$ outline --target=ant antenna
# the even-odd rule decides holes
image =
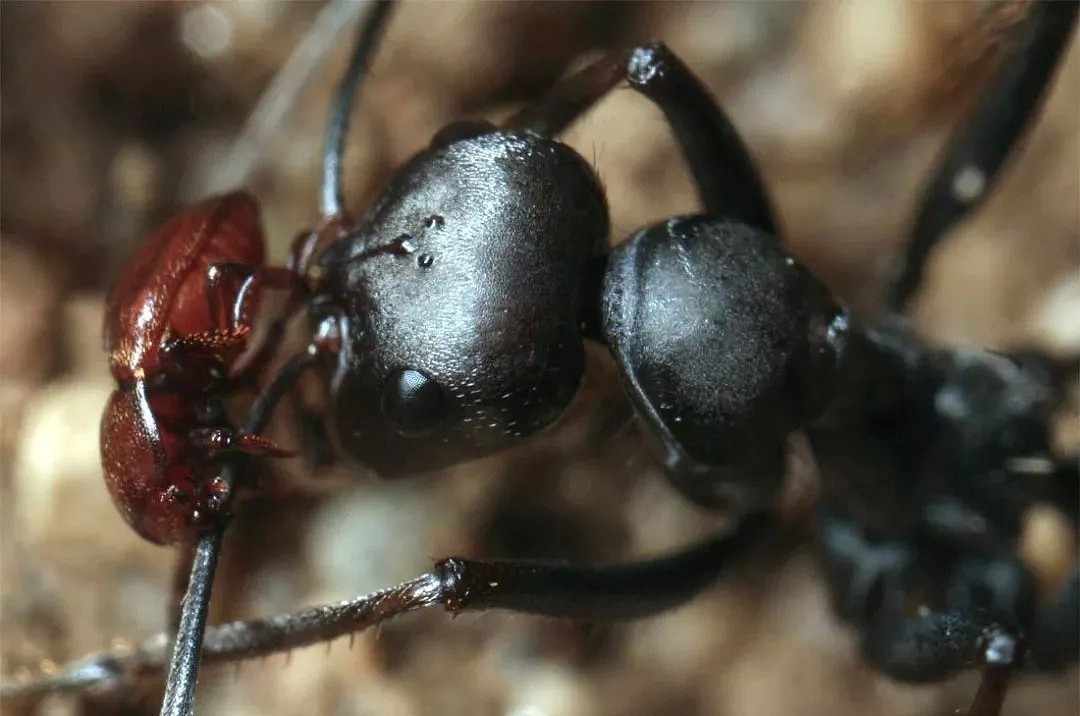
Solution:
[[[324,217],[338,216],[344,213],[344,204],[341,175],[347,135],[355,99],[394,5],[392,0],[376,2],[359,28],[356,45],[332,105],[325,134],[321,210]]]

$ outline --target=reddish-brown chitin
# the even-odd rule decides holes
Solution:
[[[230,370],[247,345],[264,265],[264,245],[257,203],[248,193],[238,192],[209,199],[174,216],[142,245],[120,277],[106,308],[105,338],[111,372],[118,385],[106,406],[101,425],[101,456],[106,485],[121,514],[143,537],[158,543],[189,542],[220,520],[227,486],[219,476],[221,446],[241,447],[221,408],[220,399],[230,388]],[[272,444],[263,442],[262,449],[274,450]]]

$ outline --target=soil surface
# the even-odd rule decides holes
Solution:
[[[156,634],[165,626],[175,553],[143,542],[120,520],[103,486],[98,450],[98,419],[111,387],[100,337],[105,291],[139,242],[178,207],[213,192],[244,184],[260,198],[272,258],[282,261],[294,236],[316,218],[323,122],[350,45],[349,31],[316,44],[327,57],[260,140],[238,152],[238,138],[255,104],[324,8],[317,3],[105,3],[3,3],[0,326],[0,498],[3,676],[21,679],[84,655]],[[732,118],[762,169],[790,250],[860,316],[878,314],[888,266],[906,244],[913,214],[938,150],[985,86],[1017,7],[974,3],[416,3],[405,3],[390,27],[354,117],[346,170],[347,201],[359,214],[393,172],[454,118],[504,118],[590,56],[661,38],[698,74]],[[316,714],[569,716],[874,714],[944,716],[965,712],[978,684],[975,674],[920,687],[896,684],[860,662],[855,635],[834,616],[812,551],[796,544],[743,566],[694,602],[662,616],[625,625],[579,624],[500,613],[450,617],[440,610],[407,616],[374,632],[241,665],[206,669],[199,686],[199,714]],[[537,557],[599,563],[661,553],[723,528],[727,518],[689,506],[667,483],[632,419],[606,354],[596,349],[579,397],[561,423],[519,451],[423,478],[382,483],[353,466],[317,467],[314,454],[255,465],[265,492],[241,505],[227,536],[211,620],[268,615],[369,592],[420,574],[441,556]],[[1080,53],[1074,40],[1044,111],[981,212],[955,230],[934,256],[910,317],[926,337],[955,344],[1080,350]],[[696,210],[695,192],[660,112],[633,92],[620,88],[570,129],[565,137],[598,171],[611,203],[613,244],[644,224]],[[1010,695],[1006,714],[1065,715],[1080,709],[1077,672],[1022,677]],[[157,713],[161,686],[150,683],[114,699],[50,698],[10,713]],[[1073,536],[1054,514],[1034,515],[1026,558],[1052,575],[1074,559]],[[271,431],[285,446],[304,444],[287,405]],[[815,482],[813,465],[801,465],[791,481]]]

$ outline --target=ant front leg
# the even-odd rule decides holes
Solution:
[[[162,713],[191,714],[197,672],[202,653],[203,636],[213,581],[223,536],[222,528],[202,537],[195,548],[187,590],[183,598],[176,638],[173,643]],[[301,374],[311,367],[319,356],[320,344],[314,341],[307,350],[290,358],[259,393],[240,431],[243,435],[257,435],[263,432],[269,423],[275,407],[295,385]],[[232,460],[225,463],[220,476],[222,509],[228,509],[244,460]],[[167,638],[162,644],[169,644]]]
[[[193,545],[180,545],[174,565],[166,617],[167,630],[174,634],[180,623],[184,594],[187,587],[187,582],[195,557],[195,550]]]
[[[917,683],[944,680],[957,671],[983,667],[982,682],[968,716],[997,716],[1002,709],[1010,677],[1023,666],[1028,644],[1022,636],[1035,611],[1034,586],[1027,569],[1010,553],[961,558],[954,566],[949,581],[946,611],[924,610],[913,618],[904,618],[894,609],[883,609],[860,628],[865,658],[884,673],[900,681]]]
[[[205,662],[218,663],[255,658],[324,642],[368,629],[388,620],[423,608],[440,607],[451,613],[499,609],[559,618],[597,620],[630,620],[660,613],[682,604],[711,585],[725,571],[767,544],[776,531],[776,522],[760,515],[745,518],[730,534],[708,539],[683,551],[654,559],[608,566],[576,566],[525,561],[493,561],[452,558],[439,561],[431,571],[399,585],[354,599],[268,618],[234,622],[207,629],[200,653]],[[58,673],[27,684],[5,686],[1,692],[6,702],[91,688],[100,693],[121,688],[136,680],[160,673],[166,663],[168,640],[161,634],[123,652],[99,654],[69,665]]]
[[[772,519],[761,515],[752,515],[743,519],[732,534],[709,540],[675,555],[650,561],[605,567],[573,567],[530,561],[484,561],[456,558],[442,560],[436,566],[435,573],[441,575],[444,586],[441,602],[448,611],[455,613],[466,610],[503,609],[558,618],[605,621],[639,618],[667,611],[689,600],[715,582],[720,575],[774,529]]]
[[[1025,647],[1023,642],[1016,634],[990,619],[984,612],[949,611],[945,612],[931,612],[908,619],[880,619],[870,624],[863,633],[863,651],[868,661],[884,673],[900,681],[915,683],[942,681],[960,670],[983,667],[983,679],[972,706],[968,712],[968,716],[999,716],[1003,704],[1009,678],[1023,663]]]
[[[771,234],[777,231],[773,209],[754,163],[734,126],[713,100],[704,86],[682,61],[663,43],[653,43],[608,55],[558,84],[540,102],[525,109],[507,123],[507,129],[520,129],[547,136],[558,134],[621,81],[627,81],[631,87],[656,104],[663,112],[691,170],[706,212],[735,218]]]
[[[862,625],[876,613],[883,611],[897,614],[903,607],[905,591],[911,583],[918,555],[915,545],[900,539],[874,539],[855,521],[822,511],[815,519],[816,540],[820,557],[837,612],[846,620],[856,625]]]
[[[269,413],[269,406],[276,405],[295,384],[301,374],[323,357],[337,354],[340,350],[340,337],[336,324],[324,322],[319,332],[302,352],[294,356],[281,367],[261,392],[252,410],[255,414]],[[262,430],[236,430],[226,427],[217,426],[209,428],[198,428],[189,432],[189,438],[192,444],[204,450],[209,457],[229,451],[236,451],[251,455],[265,455],[273,457],[294,457],[297,451],[283,449],[273,441],[258,434]]]

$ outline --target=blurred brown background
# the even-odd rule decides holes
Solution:
[[[96,423],[111,386],[99,337],[104,291],[134,245],[175,208],[212,190],[252,107],[322,8],[320,4],[5,3],[1,5],[2,172],[0,306],[0,486],[3,674],[25,674],[162,629],[173,555],[140,541],[117,516],[100,481]],[[369,201],[389,174],[447,122],[465,115],[504,116],[590,53],[662,38],[699,74],[730,114],[764,171],[792,251],[860,313],[876,311],[884,270],[899,249],[933,157],[994,66],[1003,28],[1018,15],[1015,5],[863,2],[839,4],[724,3],[405,3],[392,24],[354,120],[346,182],[353,207]],[[799,550],[740,573],[689,606],[659,618],[623,626],[578,625],[496,613],[450,619],[438,612],[411,616],[354,640],[204,673],[200,714],[505,714],[512,716],[691,714],[878,714],[946,716],[968,705],[975,677],[919,688],[895,685],[859,663],[852,635],[832,616],[811,557]],[[459,468],[450,476],[392,483],[353,480],[344,468],[326,472],[285,504],[268,498],[246,503],[229,535],[217,589],[214,620],[264,615],[371,591],[417,574],[445,554],[546,557],[606,561],[663,551],[707,533],[718,519],[682,503],[638,448],[633,425],[611,434],[604,421],[621,410],[618,385],[599,354],[572,415],[527,451]],[[990,201],[936,254],[913,314],[919,328],[936,339],[991,346],[1033,343],[1059,350],[1080,348],[1080,56],[1074,42],[1043,115]],[[696,208],[686,174],[658,111],[628,90],[614,93],[569,132],[567,140],[596,165],[610,196],[615,242],[643,223]],[[316,216],[316,182],[325,110],[349,45],[346,32],[262,147],[244,183],[260,197],[274,257]],[[1026,676],[1010,697],[1007,714],[1076,714],[1076,670],[1055,678]],[[39,713],[157,713],[157,693],[92,707],[66,698],[47,700]],[[312,482],[309,459],[276,465],[282,483]],[[1069,559],[1070,541],[1052,530],[1047,542]],[[283,441],[297,440],[282,420]]]

